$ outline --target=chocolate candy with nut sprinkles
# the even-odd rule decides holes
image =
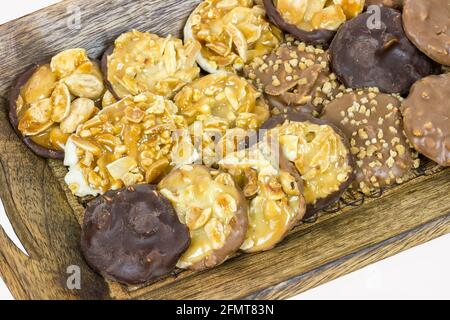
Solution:
[[[355,157],[357,166],[356,173],[356,178],[353,184],[353,189],[359,189],[366,194],[385,186],[403,182],[410,174],[414,167],[418,167],[419,163],[416,154],[412,151],[408,142],[403,133],[403,126],[400,111],[400,97],[393,95],[379,93],[377,88],[357,91],[351,91],[334,100],[323,110],[322,119],[329,121],[338,127],[350,138],[351,152]]]
[[[293,41],[282,45],[267,56],[261,58],[257,58],[250,64],[245,67],[244,70],[246,77],[250,78],[258,89],[264,93],[271,106],[276,108],[282,112],[297,110],[311,112],[311,104],[316,111],[320,112],[324,105],[330,102],[338,92],[342,92],[345,88],[337,82],[335,75],[330,72],[328,53],[322,49],[312,46],[308,46],[301,42]]]
[[[349,21],[339,30],[330,47],[331,55],[332,69],[344,85],[351,88],[377,87],[381,92],[407,95],[412,84],[419,79],[436,72],[436,64],[418,50],[407,38],[403,29],[401,13],[397,10],[386,7],[380,7],[381,23],[377,27],[377,18],[370,12],[364,13]]]
[[[403,14],[403,22],[406,34],[411,41],[423,52],[432,59],[443,65],[450,65],[450,0],[409,0],[405,2]]]
[[[422,79],[413,85],[410,95],[402,102],[402,111],[404,118],[405,132],[407,136],[416,150],[443,166],[450,166],[450,103],[449,99],[450,93],[450,74],[443,74],[445,75],[432,76]]]
[[[180,223],[174,208],[152,185],[140,185],[117,191],[110,191],[89,203],[85,213],[81,244],[82,251],[88,263],[96,270],[105,277],[119,282],[132,285],[145,283],[159,278],[169,273],[174,269],[179,258],[189,246],[190,240],[188,229]]]

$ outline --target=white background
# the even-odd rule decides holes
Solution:
[[[328,283],[298,296],[293,299],[450,299],[450,235],[448,235],[390,258]],[[38,9],[57,2],[57,0],[15,0],[13,1],[2,1],[2,10],[0,10],[0,24],[32,12]],[[2,205],[0,203],[0,223],[17,245],[21,246],[4,212]],[[11,295],[0,277],[0,299],[12,299]]]

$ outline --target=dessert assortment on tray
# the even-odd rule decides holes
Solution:
[[[221,264],[238,251],[253,253],[272,249],[299,223],[332,206],[349,190],[369,194],[386,187],[405,182],[420,163],[419,153],[445,167],[450,166],[450,74],[445,72],[450,64],[450,0],[259,0],[205,0],[197,6],[186,22],[183,40],[170,36],[164,38],[149,32],[132,30],[119,36],[99,60],[92,59],[83,48],[68,49],[44,61],[38,61],[19,77],[10,93],[9,116],[16,133],[33,152],[42,157],[62,160],[68,170],[64,182],[86,208],[82,230],[81,248],[88,264],[108,279],[131,285],[144,284],[170,274],[175,269],[205,270]]]

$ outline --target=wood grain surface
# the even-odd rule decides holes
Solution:
[[[84,262],[79,250],[80,224],[84,209],[61,182],[66,172],[60,161],[46,161],[35,156],[24,146],[13,132],[6,117],[7,93],[15,77],[33,63],[70,47],[85,47],[92,57],[98,57],[104,49],[118,35],[133,28],[165,35],[169,34],[179,35],[186,18],[199,1],[157,0],[76,0],[62,2],[27,16],[0,26],[0,56],[2,60],[0,86],[0,196],[12,224],[28,253],[29,257],[16,248],[0,227],[0,273],[14,296],[19,299],[186,299],[239,299],[277,299],[286,298],[406,249],[450,232],[450,171],[430,164],[421,175],[402,185],[385,192],[381,198],[367,199],[363,205],[356,207],[348,206],[337,212],[322,215],[316,222],[297,226],[278,247],[268,252],[249,255],[238,255],[218,268],[198,273],[182,272],[147,286],[132,288],[105,281],[94,273]],[[67,290],[67,268],[73,265],[81,267],[82,290]],[[71,17],[68,12],[77,7],[81,9],[81,29],[69,28]]]

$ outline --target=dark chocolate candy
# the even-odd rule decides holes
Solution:
[[[10,122],[13,128],[17,135],[21,138],[25,145],[37,155],[45,158],[56,159],[60,160],[64,159],[64,151],[48,149],[34,142],[31,137],[23,136],[18,128],[19,122],[17,111],[17,101],[19,97],[21,89],[28,81],[33,75],[37,69],[46,64],[50,63],[50,60],[46,60],[39,63],[35,63],[30,67],[24,73],[18,77],[9,94],[9,111],[8,113]]]
[[[309,122],[318,125],[325,125],[331,127],[336,134],[340,136],[342,142],[348,151],[346,161],[349,166],[354,169],[355,165],[353,157],[350,151],[350,147],[348,138],[342,131],[332,124],[330,122],[312,117],[308,114],[300,112],[292,113],[281,114],[270,118],[262,127],[262,129],[269,130],[283,124],[287,121],[296,122]],[[340,184],[338,190],[323,198],[317,199],[315,203],[308,203],[306,213],[303,219],[306,220],[312,217],[315,213],[332,205],[337,202],[345,191],[352,183],[355,177],[353,169],[347,180]]]
[[[411,86],[415,81],[436,71],[436,65],[422,53],[408,40],[403,29],[401,13],[397,10],[386,7],[380,7],[381,24],[377,25],[377,16],[369,12],[364,13],[345,23],[339,30],[330,47],[332,69],[345,86],[353,88],[378,87],[383,93],[399,93],[403,95],[407,95]]]
[[[110,191],[94,200],[88,204],[85,214],[81,240],[81,247],[87,263],[105,277],[126,284],[142,284],[159,278],[173,271],[179,258],[183,254],[190,244],[190,237],[187,228],[179,221],[175,210],[168,200],[161,195],[153,185],[140,185],[117,191]]]
[[[264,0],[264,4],[266,11],[267,15],[271,21],[281,29],[291,34],[299,40],[312,45],[321,45],[325,48],[327,48],[335,35],[336,31],[331,30],[321,29],[310,31],[306,31],[299,28],[295,25],[286,22],[278,10],[275,6],[273,0]]]

